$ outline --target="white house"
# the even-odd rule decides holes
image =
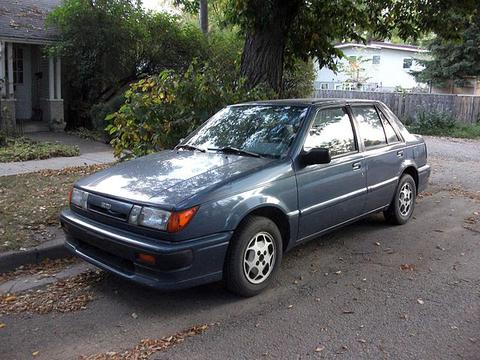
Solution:
[[[413,70],[421,70],[422,68],[415,60],[420,58],[425,55],[428,51],[419,47],[410,45],[402,45],[383,42],[371,42],[366,45],[355,43],[347,43],[336,45],[336,48],[341,49],[346,57],[338,60],[338,63],[345,68],[348,67],[349,60],[356,61],[361,60],[361,77],[366,80],[359,84],[355,82],[349,81],[349,76],[342,70],[335,73],[326,67],[319,69],[317,64],[317,71],[315,83],[315,89],[348,90],[352,89],[363,90],[393,91],[397,88],[410,89],[420,87],[426,87],[426,84],[417,83],[415,79],[409,72]]]
[[[48,13],[61,3],[61,0],[10,0],[12,1],[1,1],[0,14],[0,128],[16,130],[18,126],[27,122],[33,122],[51,130],[59,130],[65,128],[61,75],[62,66],[59,58],[49,57],[45,50],[45,46],[55,41],[55,31],[46,27],[45,21]]]

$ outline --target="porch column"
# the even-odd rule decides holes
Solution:
[[[54,75],[55,71],[54,67],[54,59],[53,57],[49,57],[49,99],[51,100],[55,99],[55,88]]]
[[[5,42],[1,41],[0,44],[0,81],[2,81],[1,85],[0,83],[1,88],[0,97],[2,98],[6,98],[6,96],[7,90],[6,92],[7,85],[5,67],[5,52],[6,48],[5,47]]]
[[[55,90],[56,95],[56,99],[62,99],[61,88],[61,59],[57,57],[56,59],[55,80],[56,92]]]
[[[12,99],[14,98],[14,86],[13,65],[13,44],[9,42],[7,45],[8,55],[7,61],[8,81],[8,97]]]

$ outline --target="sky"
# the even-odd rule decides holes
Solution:
[[[150,10],[161,11],[173,12],[176,13],[177,11],[173,5],[173,1],[171,0],[143,0],[143,7]]]

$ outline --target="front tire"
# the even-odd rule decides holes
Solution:
[[[282,258],[282,239],[280,231],[274,222],[267,218],[258,216],[249,216],[239,227],[232,238],[226,260],[225,269],[225,280],[228,290],[244,297],[250,297],[258,294],[270,285],[280,265]]]
[[[395,195],[388,209],[384,213],[386,220],[390,223],[396,225],[402,225],[408,222],[412,215],[415,206],[416,194],[416,185],[414,179],[408,174],[404,174],[400,179],[399,183],[396,190]]]

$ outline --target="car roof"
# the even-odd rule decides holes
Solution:
[[[291,99],[269,100],[255,101],[242,103],[233,105],[233,106],[250,105],[270,105],[293,106],[311,106],[342,105],[360,103],[370,103],[375,104],[380,102],[376,100],[360,99],[334,98],[306,98],[304,99]]]

